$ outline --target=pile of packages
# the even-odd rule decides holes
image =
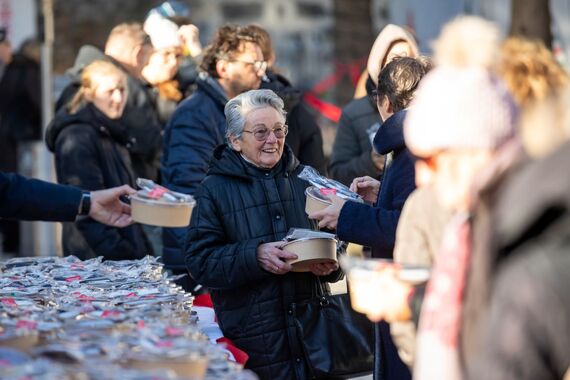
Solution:
[[[147,379],[251,379],[251,373],[241,370],[241,366],[228,360],[227,351],[215,345],[196,327],[197,317],[192,311],[192,296],[171,282],[156,259],[150,257],[135,261],[102,261],[98,259],[83,261],[72,257],[16,258],[0,264],[0,378],[9,379]]]

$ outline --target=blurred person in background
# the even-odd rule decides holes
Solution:
[[[264,57],[268,63],[266,74],[261,83],[260,88],[265,88],[273,90],[284,100],[287,113],[287,123],[289,127],[289,132],[286,138],[286,142],[293,151],[294,155],[298,158],[301,164],[313,167],[322,174],[326,174],[326,161],[323,150],[323,140],[320,128],[307,106],[303,101],[303,93],[292,85],[288,79],[284,77],[274,65],[277,58],[273,48],[271,38],[268,32],[260,26],[254,25],[248,26],[253,29],[259,36],[260,46]]]
[[[127,184],[133,187],[135,178],[131,168],[130,157],[128,148],[131,143],[127,128],[123,123],[121,117],[127,101],[127,79],[124,73],[113,64],[105,61],[94,61],[83,69],[81,85],[68,107],[68,113],[59,113],[47,128],[46,141],[49,150],[55,154],[56,172],[59,183],[76,186],[88,190],[97,190]],[[64,224],[62,238],[64,255],[75,255],[83,260],[101,256],[108,260],[124,260],[139,259],[153,252],[141,225],[136,224],[122,229],[107,226],[89,217],[82,217],[71,223]]]
[[[67,71],[71,79],[71,83],[65,88],[56,105],[56,110],[65,110],[67,105],[81,86],[81,75],[83,68],[96,60],[104,60],[112,63],[126,74],[128,98],[122,117],[122,122],[127,128],[131,143],[129,150],[135,176],[158,181],[159,177],[160,157],[162,146],[162,125],[159,120],[156,105],[156,99],[152,88],[142,76],[142,70],[147,64],[153,50],[150,39],[139,23],[122,23],[112,29],[106,41],[104,53],[95,47],[88,45],[83,46],[79,51],[73,67]]]
[[[200,75],[197,80],[197,89],[191,96],[180,103],[166,127],[164,137],[164,150],[162,160],[162,184],[172,190],[192,195],[206,175],[208,164],[216,147],[224,142],[226,123],[224,107],[229,99],[249,90],[258,88],[267,67],[255,32],[248,27],[234,26],[223,26],[217,30],[213,40],[203,53]],[[187,273],[183,250],[187,228],[163,228],[163,261],[166,267],[175,273]],[[190,291],[196,286],[191,278],[178,281],[186,290]]]
[[[486,257],[478,259],[474,264],[485,272],[474,280],[485,279],[485,283],[471,281],[470,287],[478,286],[477,292],[484,295],[484,303],[471,305],[485,308],[485,321],[478,325],[479,346],[468,365],[469,379],[514,380],[544,379],[548,380],[567,379],[570,374],[570,358],[567,351],[570,346],[570,299],[566,290],[570,284],[570,257],[568,253],[570,246],[570,200],[568,196],[569,178],[565,173],[570,159],[570,115],[568,107],[570,88],[566,87],[525,110],[521,125],[522,129],[533,129],[534,136],[545,135],[536,145],[534,140],[523,140],[525,147],[537,160],[522,167],[503,184],[492,206],[493,225],[491,237],[485,246],[490,248]],[[558,140],[550,139],[553,131]],[[481,262],[491,264],[482,267]]]
[[[202,47],[199,37],[199,29],[191,23],[189,17],[190,11],[186,5],[177,1],[167,1],[152,9],[147,16],[144,23],[144,30],[149,35],[155,50],[151,56],[148,63],[142,71],[143,77],[157,90],[157,107],[161,123],[166,124],[172,115],[178,103],[185,97],[195,90],[195,84],[198,73],[198,61],[201,57]]]
[[[9,172],[19,172],[18,157],[24,143],[41,140],[42,136],[41,113],[41,87],[40,64],[40,43],[36,40],[25,40],[17,52],[13,55],[11,62],[7,65],[0,83],[0,153],[0,171]],[[19,253],[20,228],[18,222],[1,220],[0,229],[4,238],[3,243],[4,252]]]
[[[3,27],[0,27],[0,80],[3,75],[7,65],[11,62],[12,58],[12,48],[10,42],[7,38],[7,29]]]
[[[226,143],[216,148],[206,177],[196,192],[197,203],[186,239],[186,263],[193,278],[210,289],[217,319],[224,334],[250,356],[246,366],[264,380],[310,379],[309,369],[302,359],[301,344],[291,335],[287,309],[288,302],[301,302],[317,294],[320,281],[328,289],[327,282],[335,282],[343,276],[337,264],[313,264],[310,272],[293,272],[287,260],[296,259],[296,255],[280,248],[290,228],[316,229],[316,223],[308,219],[304,211],[305,197],[304,191],[310,184],[297,176],[303,168],[285,142],[287,128],[283,101],[269,89],[247,91],[229,101],[225,108],[227,122]]]
[[[464,335],[471,344],[464,349],[471,357],[478,355],[469,365],[471,378],[508,379],[531,379],[535,378],[560,379],[569,367],[567,351],[568,343],[563,332],[570,324],[570,301],[558,297],[557,287],[567,285],[568,262],[562,252],[567,252],[567,216],[568,204],[566,194],[568,187],[566,176],[560,176],[568,161],[567,142],[570,136],[570,115],[567,110],[570,93],[568,89],[569,77],[551,52],[540,41],[511,37],[502,44],[498,70],[514,97],[523,109],[523,117],[519,126],[524,151],[515,163],[478,188],[479,199],[475,210],[472,269],[473,275],[469,276],[465,297]],[[534,314],[536,310],[558,316],[555,322],[542,323],[542,318]],[[539,162],[529,163],[526,155]],[[524,343],[514,345],[513,339]],[[475,368],[480,363],[486,368]]]
[[[149,12],[145,20],[144,28],[151,38],[153,44],[164,40],[169,41],[178,40],[179,51],[178,60],[178,70],[174,78],[178,84],[178,86],[184,97],[189,96],[195,89],[195,84],[198,74],[198,68],[203,49],[200,39],[200,33],[198,27],[192,23],[190,16],[190,8],[184,2],[173,0],[169,0],[154,8]]]
[[[371,95],[378,85],[378,76],[382,68],[396,56],[418,57],[419,53],[418,47],[412,35],[403,28],[390,23],[379,33],[371,49],[367,63],[368,76],[366,82],[367,96],[353,100],[343,108],[332,150],[329,171],[331,177],[349,186],[355,178],[366,176],[378,178],[384,168],[384,157],[372,149],[372,143],[382,121]]]

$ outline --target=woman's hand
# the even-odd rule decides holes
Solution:
[[[350,190],[362,196],[365,201],[371,203],[376,203],[378,196],[381,182],[369,176],[365,176],[363,177],[358,177],[354,179],[350,186]]]
[[[337,270],[338,270],[339,267],[338,263],[334,262],[335,263],[321,263],[313,264],[309,266],[310,270],[314,275],[319,276],[326,276]]]
[[[259,245],[257,249],[257,260],[261,267],[268,272],[281,275],[290,272],[293,266],[284,261],[289,260],[294,260],[298,258],[297,254],[281,249],[280,247],[285,242],[281,241],[276,242],[272,242]]]
[[[346,201],[346,200],[342,198],[335,195],[329,195],[328,198],[332,201],[331,205],[320,211],[316,211],[309,214],[308,217],[311,219],[315,219],[319,221],[318,225],[320,229],[321,228],[327,228],[332,230],[336,229],[340,212]]]

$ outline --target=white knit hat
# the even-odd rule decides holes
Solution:
[[[471,148],[494,149],[515,135],[518,112],[516,104],[501,79],[491,72],[496,61],[500,44],[500,32],[494,24],[475,16],[462,16],[446,24],[434,45],[438,67],[425,76],[419,86],[405,120],[404,131],[407,146],[416,152],[430,153],[441,149],[460,148]]]
[[[144,30],[150,37],[152,44],[155,49],[161,49],[174,47],[178,47],[180,44],[180,40],[178,34],[178,26],[173,22],[162,16],[155,10],[151,10],[143,25]]]
[[[412,151],[433,152],[441,149],[460,148],[471,148],[494,149],[515,135],[518,111],[515,102],[500,79],[482,68],[461,68],[441,66],[431,71],[422,81],[406,117],[404,129],[406,144]]]

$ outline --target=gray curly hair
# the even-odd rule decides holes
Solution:
[[[229,100],[225,107],[224,111],[226,119],[226,137],[228,145],[231,147],[230,137],[234,137],[241,138],[246,123],[245,116],[252,110],[261,108],[270,107],[274,108],[285,120],[286,114],[283,101],[274,91],[267,89],[258,89],[245,92]]]

